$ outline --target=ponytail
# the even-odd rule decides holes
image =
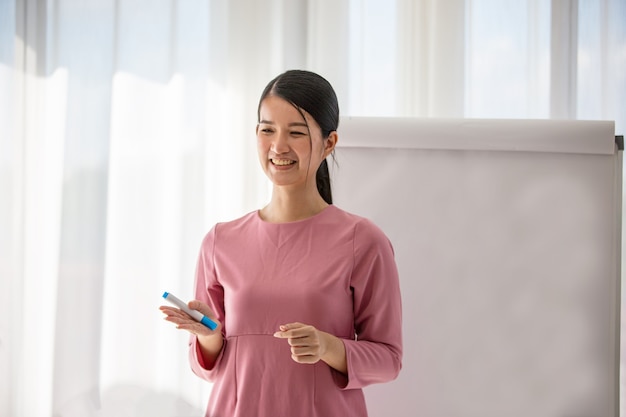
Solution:
[[[328,204],[332,204],[332,195],[331,190],[330,177],[327,160],[325,158],[321,163],[317,171],[316,176],[316,180],[317,188],[319,192],[322,197]]]

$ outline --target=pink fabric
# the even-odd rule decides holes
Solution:
[[[234,221],[216,224],[203,240],[197,268],[195,296],[210,306],[224,325],[225,346],[211,370],[202,361],[195,336],[190,338],[190,360],[192,369],[198,376],[214,383],[206,415],[210,417],[346,417],[367,415],[362,387],[395,379],[401,369],[402,347],[401,324],[401,303],[398,275],[391,243],[379,228],[367,219],[351,214],[331,205],[315,216],[298,222],[276,224],[263,222],[256,211]],[[292,360],[287,340],[272,337],[279,325],[296,321],[312,325],[343,339],[347,354],[348,376],[339,373],[321,361],[313,365],[299,364]]]

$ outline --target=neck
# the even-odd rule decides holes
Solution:
[[[287,190],[281,187],[274,187],[271,200],[267,206],[260,210],[261,219],[273,223],[280,223],[289,222],[306,219],[319,213],[327,207],[328,205],[319,194],[316,188],[314,192],[303,190]]]

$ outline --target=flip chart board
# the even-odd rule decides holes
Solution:
[[[330,159],[334,204],[371,219],[385,231],[394,246],[400,275],[403,304],[404,359],[400,376],[393,382],[365,388],[370,417],[559,417],[618,416],[619,387],[619,308],[621,251],[622,141],[615,137],[613,121],[590,121],[368,118],[342,118],[335,163]]]

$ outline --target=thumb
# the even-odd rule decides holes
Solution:
[[[294,322],[292,323],[284,324],[279,326],[279,329],[284,332],[287,331],[303,327],[304,326],[306,326],[302,323],[298,322]]]
[[[305,326],[306,325],[298,322],[294,322],[292,323],[284,324],[279,326],[279,331],[274,333],[274,336],[277,337],[281,338],[290,337],[287,333],[291,330],[297,329]]]
[[[197,310],[205,316],[212,318],[214,318],[214,315],[209,306],[205,303],[199,300],[192,300],[188,302],[188,307],[193,310]]]

